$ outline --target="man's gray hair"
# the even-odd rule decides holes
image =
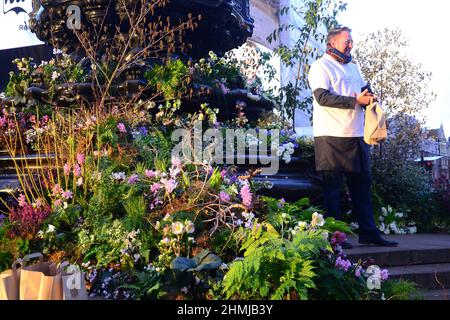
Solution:
[[[339,26],[335,27],[330,30],[329,30],[327,38],[327,43],[330,44],[334,37],[345,31],[351,33],[352,31],[351,29],[345,26]]]

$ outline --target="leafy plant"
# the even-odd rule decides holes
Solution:
[[[255,228],[243,244],[244,259],[233,262],[223,281],[223,293],[227,298],[250,299],[272,299],[276,300],[287,299],[299,299],[304,300],[308,298],[308,289],[316,287],[313,280],[316,276],[313,265],[314,261],[319,255],[321,249],[329,246],[320,231],[303,231],[296,234],[291,241],[280,237],[276,232]]]

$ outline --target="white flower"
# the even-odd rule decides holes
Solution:
[[[166,214],[163,219],[163,221],[168,221],[170,219],[170,215],[168,214]]]
[[[394,215],[399,218],[403,218],[403,213],[399,212]]]
[[[383,232],[386,230],[386,227],[384,223],[381,223],[380,227],[379,225],[379,229],[382,233]]]
[[[189,234],[191,234],[195,232],[195,227],[193,222],[191,221],[187,221],[186,224],[186,232]]]
[[[384,221],[384,217],[383,216],[379,216],[379,221],[382,222]]]
[[[51,78],[53,80],[57,80],[55,79],[59,78],[60,74],[58,72],[54,71],[53,72]]]
[[[409,227],[409,233],[413,234],[417,232],[417,227],[413,226],[415,227]]]
[[[180,289],[181,292],[185,294],[189,293],[188,292],[188,288],[186,287],[184,287]]]
[[[49,223],[46,233],[54,233],[55,231],[55,226],[54,226],[50,224]]]
[[[184,231],[184,227],[183,223],[179,222],[174,222],[176,223],[172,223],[171,227],[172,231],[173,234],[178,235],[183,233]]]
[[[329,233],[327,232],[322,232],[322,235],[325,240],[328,240],[329,236]]]
[[[83,184],[83,178],[81,177],[79,177],[76,184],[78,186],[82,186]]]
[[[155,229],[158,230],[160,229],[160,221],[157,221],[155,225]]]
[[[386,208],[384,207],[381,208],[381,209],[383,216],[388,216],[388,213]]]
[[[391,213],[392,213],[393,210],[391,206],[388,206],[388,212]]]
[[[312,227],[317,226],[322,227],[325,223],[325,221],[323,215],[320,214],[316,212],[314,214],[313,212],[311,224]]]
[[[398,228],[395,222],[392,222],[389,226],[391,230],[396,231]]]
[[[307,222],[301,221],[299,221],[298,224],[299,229],[301,230],[305,230],[307,227]]]
[[[41,229],[37,234],[39,238],[43,238],[44,234],[44,233]]]
[[[356,222],[352,222],[350,225],[351,228],[356,230],[359,229],[359,224]]]
[[[125,180],[126,176],[124,172],[119,172],[117,173],[112,173],[111,176],[113,179],[118,181],[121,180]]]

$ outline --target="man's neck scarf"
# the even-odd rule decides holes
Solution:
[[[326,53],[333,57],[334,58],[339,62],[343,64],[347,64],[352,61],[352,57],[351,54],[347,55],[343,53],[342,53],[335,48],[328,44],[327,47]]]

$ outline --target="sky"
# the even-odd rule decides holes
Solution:
[[[365,34],[388,28],[399,28],[409,43],[410,52],[408,53],[413,61],[422,64],[424,70],[431,71],[434,75],[428,87],[438,96],[425,113],[427,117],[427,128],[439,128],[443,124],[447,139],[450,137],[450,45],[448,31],[449,14],[448,5],[448,0],[378,0],[374,1],[360,0],[344,0],[347,4],[347,10],[338,16],[338,22],[351,28],[353,39],[357,42]]]

